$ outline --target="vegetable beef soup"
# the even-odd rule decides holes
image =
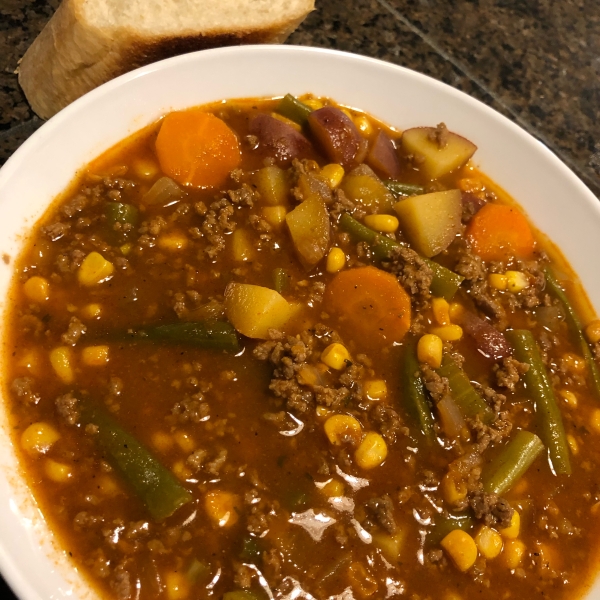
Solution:
[[[6,394],[16,447],[37,501],[64,549],[103,597],[123,600],[216,598],[225,600],[294,599],[566,599],[583,595],[595,572],[600,518],[600,327],[560,252],[536,232],[518,206],[469,162],[477,147],[442,124],[399,132],[362,113],[318,97],[234,100],[172,113],[115,147],[87,166],[37,225],[17,263],[8,312]]]

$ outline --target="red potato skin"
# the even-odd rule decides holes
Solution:
[[[313,136],[331,162],[337,163],[347,170],[355,167],[363,162],[366,154],[368,144],[350,118],[338,108],[330,106],[326,106],[311,113],[308,118],[308,123]]]
[[[293,159],[300,158],[309,158],[313,154],[311,145],[306,137],[289,125],[267,114],[261,113],[252,118],[249,125],[249,132],[257,137],[259,142],[259,150],[261,145],[271,157],[274,154],[276,160],[280,166],[288,165]]]
[[[459,320],[464,332],[471,337],[475,341],[478,351],[485,357],[498,361],[511,355],[511,348],[503,333],[498,330],[485,320],[470,313],[464,313]]]
[[[397,179],[400,175],[401,167],[397,152],[393,142],[389,136],[383,131],[379,131],[376,137],[372,143],[365,162],[381,177],[388,179]]]

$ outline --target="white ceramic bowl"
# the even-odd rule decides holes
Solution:
[[[453,88],[406,69],[372,59],[333,51],[287,46],[256,46],[219,49],[189,54],[144,67],[101,86],[60,112],[25,142],[0,171],[0,254],[16,255],[20,250],[24,233],[37,221],[54,197],[66,187],[80,167],[133,132],[157,119],[166,112],[225,98],[273,96],[308,93],[329,96],[345,104],[363,109],[400,129],[443,122],[478,145],[475,162],[522,205],[534,223],[557,244],[580,277],[596,310],[600,313],[600,280],[594,258],[600,255],[600,203],[582,182],[546,147],[495,111]],[[8,431],[6,415],[0,409],[0,570],[20,598],[27,600],[85,597],[91,594],[62,551],[53,547],[52,537],[19,474]],[[0,297],[5,299],[13,267],[0,264]],[[600,599],[600,581],[588,598]],[[0,322],[0,340],[5,325]]]

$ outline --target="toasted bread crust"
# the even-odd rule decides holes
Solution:
[[[34,112],[44,119],[48,119],[76,99],[101,84],[138,67],[169,57],[193,51],[223,46],[283,42],[302,21],[308,12],[297,18],[270,24],[264,28],[235,31],[184,32],[180,35],[148,37],[126,28],[104,31],[85,22],[79,13],[77,0],[64,0],[46,26],[26,52],[19,66],[19,82]]]

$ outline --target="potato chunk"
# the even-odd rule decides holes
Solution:
[[[410,197],[397,203],[394,207],[400,219],[402,228],[415,250],[427,257],[435,256],[447,248],[454,238],[461,231],[461,222],[462,206],[461,193],[458,189]]]
[[[393,195],[371,169],[365,165],[361,165],[345,176],[341,184],[341,188],[344,192],[351,200],[371,209],[377,209],[383,211],[389,211],[393,206],[395,201]]]
[[[286,221],[295,247],[303,263],[308,267],[314,267],[325,255],[329,245],[330,234],[329,215],[325,203],[315,195],[311,196],[286,215]]]
[[[437,179],[453,171],[466,163],[476,150],[477,146],[468,140],[454,133],[444,130],[443,135],[436,136],[437,129],[430,127],[418,127],[404,131],[402,138],[402,146],[406,153],[414,155],[420,170],[431,179]]]
[[[265,287],[255,285],[238,283],[230,283],[225,290],[225,309],[227,317],[236,330],[248,337],[262,339],[267,339],[269,328],[279,329],[297,312],[297,306],[289,303],[276,291]]]

